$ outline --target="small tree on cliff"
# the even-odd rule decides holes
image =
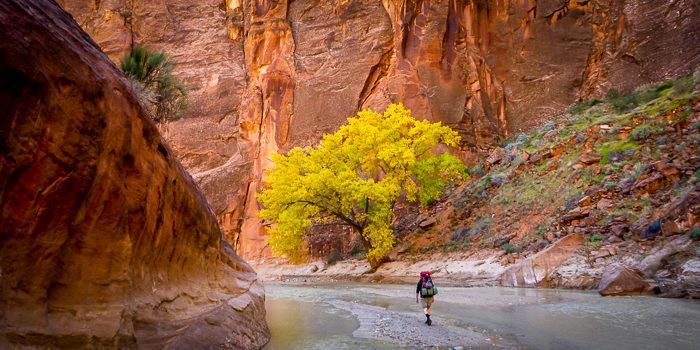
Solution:
[[[391,104],[383,114],[364,109],[333,134],[325,134],[318,145],[309,149],[294,148],[285,155],[273,155],[274,166],[267,174],[264,187],[258,198],[263,207],[259,216],[271,221],[269,242],[275,255],[285,254],[292,259],[304,257],[307,228],[313,224],[340,221],[351,227],[359,233],[372,268],[377,268],[394,244],[394,234],[391,228],[394,205],[401,196],[410,201],[428,202],[438,197],[448,181],[459,179],[464,173],[464,166],[458,158],[447,152],[437,153],[437,145],[456,146],[460,139],[455,131],[443,125],[414,119],[409,110],[400,104]]]
[[[138,95],[141,103],[149,112],[153,120],[160,123],[175,120],[182,117],[187,108],[187,90],[184,84],[172,75],[174,64],[164,52],[158,51],[152,51],[136,45],[130,52],[121,58],[120,65],[121,69],[131,82]]]

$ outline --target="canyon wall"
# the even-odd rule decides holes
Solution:
[[[59,1],[114,60],[134,42],[168,52],[179,63],[176,73],[190,86],[193,106],[189,118],[169,124],[163,132],[177,155],[205,192],[230,240],[243,256],[255,258],[269,256],[254,200],[264,168],[269,165],[269,153],[310,144],[339,125],[360,108],[380,109],[392,102],[402,102],[413,110],[415,116],[445,123],[459,131],[463,138],[462,157],[471,161],[507,135],[518,133],[556,117],[575,101],[605,94],[611,87],[625,92],[639,85],[689,73],[700,64],[700,5],[694,0],[659,1],[653,0],[316,0],[111,1],[65,0]]]
[[[0,348],[187,348],[217,348],[258,349],[270,339],[265,318],[263,286],[250,266],[238,257],[225,240],[207,201],[143,112],[128,81],[66,12],[50,0],[10,0],[0,2],[0,79],[0,309]]]

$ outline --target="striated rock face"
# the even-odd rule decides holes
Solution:
[[[270,338],[265,319],[263,288],[254,271],[234,253],[222,237],[213,212],[140,108],[127,81],[80,27],[51,0],[11,0],[0,2],[0,33],[5,38],[0,45],[0,196],[0,347],[95,348],[260,348]]]
[[[382,0],[286,0],[129,1],[63,0],[59,1],[115,60],[133,40],[169,52],[179,64],[176,73],[190,85],[193,95],[191,118],[170,124],[164,133],[178,156],[204,190],[229,238],[244,256],[259,257],[268,255],[254,198],[264,168],[269,164],[269,153],[314,142],[360,108],[382,108],[392,102],[403,102],[419,117],[443,122],[459,130],[463,137],[463,155],[466,159],[484,152],[505,135],[526,130],[558,115],[577,99],[603,95],[611,87],[625,92],[639,85],[691,72],[700,62],[700,21],[700,5],[694,0],[659,1],[653,0]]]

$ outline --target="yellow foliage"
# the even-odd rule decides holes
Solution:
[[[465,174],[464,167],[459,159],[448,153],[437,154],[436,147],[440,144],[453,147],[459,143],[459,135],[450,128],[441,124],[415,120],[409,110],[400,104],[392,104],[381,114],[367,109],[361,111],[333,134],[325,134],[317,146],[308,149],[294,148],[285,155],[273,155],[274,168],[268,170],[263,191],[257,195],[263,209],[259,212],[262,218],[272,221],[269,242],[274,253],[298,259],[304,256],[304,237],[311,224],[339,220],[353,227],[370,247],[367,256],[373,266],[380,262],[394,245],[394,236],[391,226],[394,204],[403,193],[408,201],[419,200],[424,204],[437,198],[448,181],[460,179]]]

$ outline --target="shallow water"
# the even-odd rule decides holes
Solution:
[[[433,327],[424,326],[422,312],[415,302],[415,285],[373,285],[350,283],[318,284],[310,285],[266,283],[268,322],[273,336],[266,349],[385,349],[465,346],[465,348],[494,349],[700,349],[700,341],[697,337],[700,326],[700,301],[665,299],[650,297],[601,297],[597,294],[588,292],[538,289],[520,289],[493,287],[471,288],[441,287],[432,312],[435,323]]]

